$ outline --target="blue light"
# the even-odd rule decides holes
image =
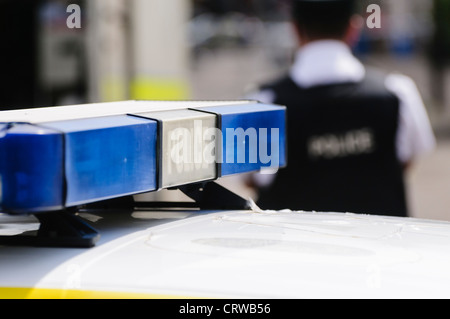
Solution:
[[[258,171],[265,168],[275,169],[286,166],[286,108],[281,106],[269,105],[258,103],[249,104],[226,106],[204,107],[197,109],[217,114],[220,118],[219,123],[219,128],[222,133],[222,153],[221,176],[225,176],[230,175]]]
[[[8,128],[4,126],[0,140],[0,166],[2,197],[1,203],[2,211],[12,213],[21,213],[63,209],[64,203],[63,136],[56,131],[27,124],[13,124]]]
[[[106,199],[156,190],[157,186],[156,153],[157,123],[153,121],[124,115],[116,116],[49,123],[44,123],[45,126],[59,131],[65,134],[65,166],[67,185],[67,191],[66,206],[73,206]]]

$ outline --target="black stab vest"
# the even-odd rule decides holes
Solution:
[[[288,161],[287,167],[278,171],[275,181],[270,187],[260,190],[258,205],[264,209],[285,209],[330,212],[345,212],[395,216],[407,216],[407,208],[402,165],[398,161],[396,153],[396,137],[399,119],[399,99],[384,86],[385,76],[373,70],[368,70],[365,79],[358,83],[335,84],[304,89],[299,87],[288,77],[266,87],[274,91],[276,98],[274,103],[287,106]]]

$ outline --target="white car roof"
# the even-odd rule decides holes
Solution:
[[[450,292],[450,223],[413,219],[334,213],[239,211],[205,212],[173,211],[136,212],[132,215],[115,213],[96,220],[97,216],[85,215],[103,235],[95,247],[87,249],[20,247],[0,246],[0,295],[37,298],[47,295],[53,298],[95,297],[194,298],[431,298],[449,298]],[[2,225],[3,232],[37,226],[21,217],[1,216],[13,224],[10,228]]]

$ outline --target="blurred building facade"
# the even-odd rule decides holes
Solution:
[[[10,108],[131,99],[179,99],[194,98],[205,99],[240,98],[251,85],[265,81],[282,73],[290,66],[297,45],[290,22],[289,0],[169,0],[159,1],[135,0],[0,0],[2,46],[0,62],[4,71],[1,78],[3,91],[0,102],[3,109]],[[366,10],[369,4],[379,4],[382,14],[382,29],[364,28],[355,52],[366,63],[384,64],[399,71],[409,71],[411,76],[417,80],[425,97],[437,108],[448,104],[448,63],[450,52],[450,0],[363,0],[358,2],[363,16],[368,17]],[[81,28],[68,28],[67,21],[70,14],[67,9],[70,4],[77,4],[81,10]]]
[[[191,5],[189,1],[171,0],[159,1],[129,0],[0,0],[2,46],[0,63],[3,70],[1,80],[3,92],[0,96],[1,109],[8,109],[96,102],[103,102],[130,99],[184,99],[188,97],[187,71],[188,67],[187,23],[190,17]],[[71,5],[78,5],[81,21],[78,27],[70,26],[70,20],[73,13]]]

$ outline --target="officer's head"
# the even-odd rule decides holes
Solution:
[[[345,40],[348,35],[349,31],[352,27],[352,20],[356,13],[355,8],[356,0],[293,0],[293,8],[292,12],[294,23],[298,32],[301,43],[309,42],[317,40],[328,39]]]

